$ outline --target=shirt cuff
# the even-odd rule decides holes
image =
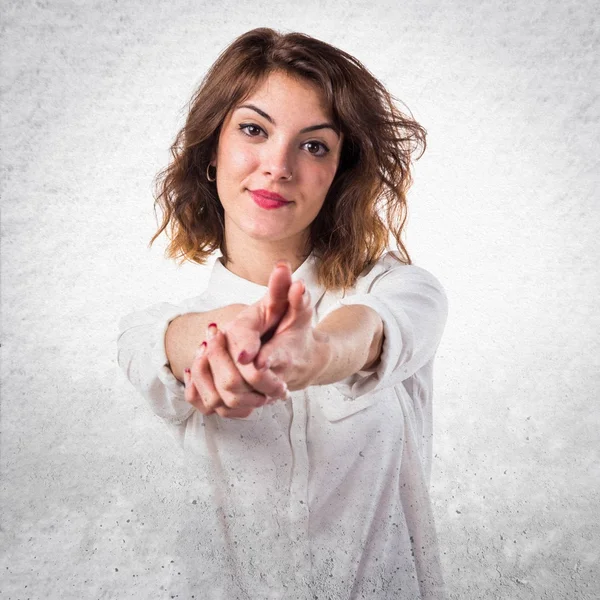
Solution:
[[[155,339],[157,340],[152,353],[152,362],[160,380],[168,389],[174,393],[180,393],[183,398],[184,386],[172,373],[166,353],[165,344],[165,340],[166,332],[170,323],[180,315],[173,315],[163,321],[158,323],[154,335]]]
[[[154,333],[155,344],[152,351],[151,360],[159,381],[163,384],[166,390],[166,399],[170,409],[166,412],[172,417],[162,416],[167,420],[173,423],[179,423],[187,419],[195,410],[185,399],[184,395],[185,391],[185,385],[176,378],[171,370],[165,347],[165,340],[166,332],[170,323],[179,316],[186,313],[186,311],[173,311],[157,323]]]

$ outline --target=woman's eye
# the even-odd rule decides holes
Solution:
[[[321,142],[315,141],[308,141],[303,144],[311,155],[318,157],[322,157],[330,152],[329,148]],[[247,137],[258,137],[262,134],[266,134],[262,127],[251,123],[246,124],[240,124],[239,128]]]
[[[263,131],[262,128],[256,125],[252,124],[243,124],[238,127],[245,133],[245,134],[251,137],[256,137]]]
[[[316,156],[324,156],[329,152],[329,148],[324,144],[320,142],[312,141],[304,143],[310,153]]]

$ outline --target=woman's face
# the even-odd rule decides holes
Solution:
[[[303,248],[309,226],[320,211],[335,174],[339,161],[342,142],[314,84],[293,78],[281,72],[274,72],[256,90],[229,113],[222,126],[215,159],[217,191],[225,212],[225,230],[228,252],[256,246],[253,242],[269,242],[297,251]],[[287,203],[275,201],[273,194],[279,194]]]

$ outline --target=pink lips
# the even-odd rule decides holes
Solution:
[[[279,208],[292,203],[286,200],[283,196],[269,191],[260,189],[261,190],[249,190],[255,203],[262,208],[269,210]]]

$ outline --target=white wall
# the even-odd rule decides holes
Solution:
[[[0,596],[12,599],[163,598],[168,581],[178,576],[168,548],[176,538],[177,510],[170,492],[181,483],[182,463],[174,442],[116,366],[116,323],[121,315],[159,301],[175,301],[199,293],[206,281],[206,268],[188,265],[180,269],[163,259],[164,239],[149,251],[146,246],[156,227],[151,194],[152,177],[168,161],[168,148],[184,119],[184,107],[208,66],[234,37],[258,25],[309,33],[354,54],[400,98],[429,131],[429,148],[417,166],[406,241],[414,262],[431,270],[445,286],[450,299],[450,317],[436,366],[435,449],[432,492],[449,589],[453,599],[590,599],[598,596],[599,369],[598,172],[598,19],[594,1],[354,2],[186,2],[2,1],[2,189],[1,238],[2,344]]]

